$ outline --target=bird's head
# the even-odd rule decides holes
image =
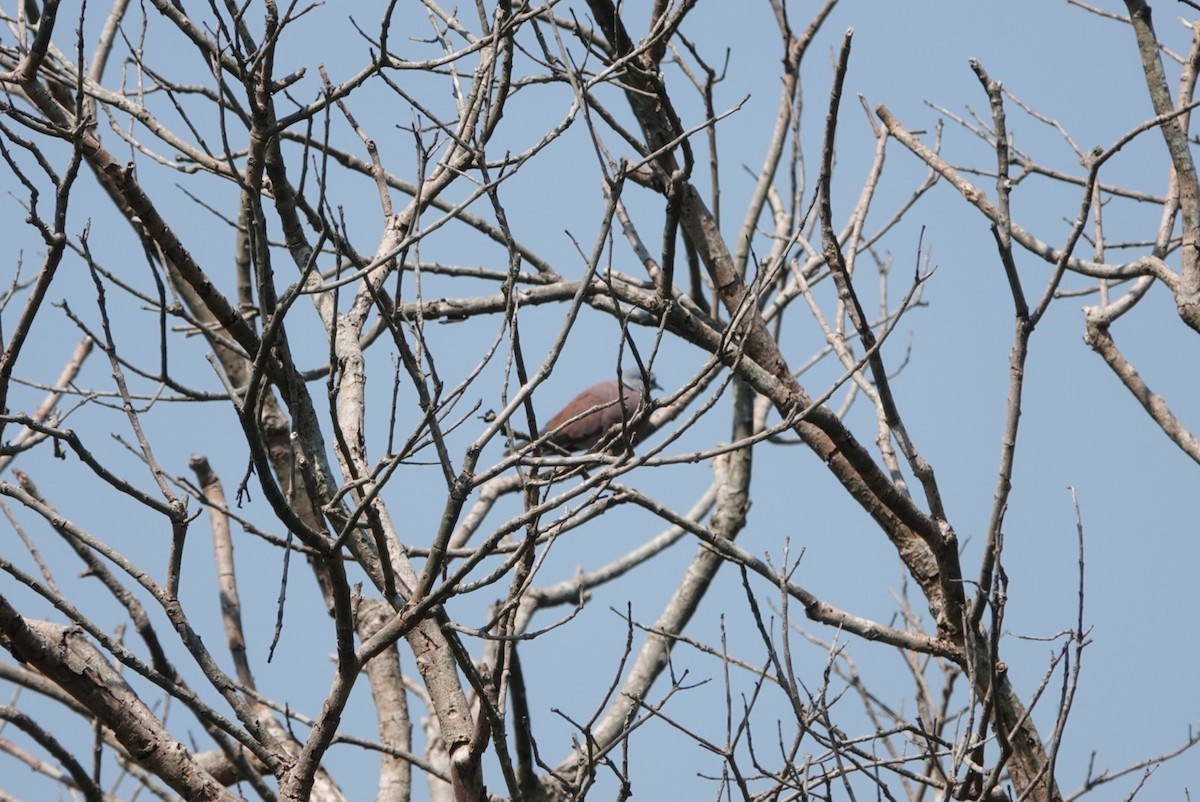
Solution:
[[[634,365],[625,369],[621,375],[621,382],[623,386],[640,392],[643,397],[648,397],[650,390],[655,389],[662,390],[661,386],[657,382],[653,373],[648,371],[644,373],[638,366]]]

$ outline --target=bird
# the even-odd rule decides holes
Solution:
[[[621,373],[620,378],[602,382],[582,391],[561,410],[553,416],[543,430],[540,437],[547,450],[557,450],[565,452],[590,451],[603,443],[624,441],[624,423],[633,421],[635,414],[643,410],[648,403],[651,389],[661,389],[652,373],[632,366]],[[642,416],[641,420],[636,422],[637,430],[628,433],[630,448],[650,433],[648,416]]]

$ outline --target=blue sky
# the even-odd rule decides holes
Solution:
[[[1086,543],[1086,622],[1091,639],[1058,773],[1064,794],[1078,789],[1094,752],[1095,770],[1114,769],[1180,744],[1198,721],[1195,569],[1200,562],[1194,507],[1197,466],[1172,446],[1082,340],[1084,296],[1056,300],[1032,340],[1013,492],[1005,530],[1009,594],[1003,651],[1018,690],[1028,697],[1061,641],[1046,641],[1075,624],[1079,565],[1071,487],[1078,495]],[[833,59],[845,30],[855,29],[841,119],[834,190],[835,218],[846,215],[869,164],[874,138],[858,99],[888,106],[909,128],[931,130],[944,119],[944,155],[953,164],[992,168],[994,160],[984,143],[929,104],[963,117],[987,114],[987,100],[967,61],[973,57],[1032,109],[1059,122],[1082,150],[1104,146],[1152,115],[1131,32],[1123,25],[1053,0],[844,0],[830,17],[803,66],[805,143],[811,195]],[[898,299],[924,245],[935,273],[883,352],[893,365],[912,352],[894,387],[911,436],[937,471],[969,573],[975,569],[994,490],[1013,329],[1011,298],[985,220],[944,182],[923,198],[882,245],[894,263],[891,296]],[[754,504],[740,545],[754,554],[803,553],[795,581],[835,604],[886,621],[894,614],[903,572],[869,519],[846,499],[817,459],[798,448],[763,448],[755,463]],[[595,594],[575,622],[525,646],[543,757],[553,763],[567,752],[571,731],[551,709],[583,720],[599,702],[624,637],[626,604],[641,623],[653,622],[696,547],[685,540],[654,564]],[[765,4],[700,3],[682,30],[715,65],[730,47],[727,79],[717,87],[716,109],[742,108],[719,124],[725,233],[735,232],[776,111],[780,52]],[[504,187],[513,230],[570,278],[583,270],[576,247],[591,248],[603,206],[594,158],[578,125]],[[1194,430],[1200,425],[1196,337],[1176,317],[1169,294],[1157,287],[1113,332],[1145,379]],[[310,634],[331,629],[302,565],[295,564],[280,652],[269,666],[263,648],[251,652],[260,681],[296,707],[315,714],[333,670]],[[42,452],[18,463],[44,487],[70,487],[57,495],[63,513],[144,557],[146,568],[161,575],[165,553],[162,523],[96,494],[75,467]],[[183,476],[190,454],[207,453],[231,490],[244,471],[245,454],[230,411],[219,406],[159,407],[144,419],[163,465]],[[631,754],[635,798],[710,798],[720,761],[664,724],[650,724]],[[163,171],[139,156],[139,178],[155,193],[199,260],[221,275],[230,259],[231,231],[184,196],[181,185],[231,215],[229,186]],[[299,22],[278,71],[310,66],[294,93],[304,99],[317,90],[317,61],[339,81],[366,58],[342,7],[329,3]],[[650,516],[617,510],[552,547],[538,580],[547,585],[614,558],[659,531]],[[553,375],[536,397],[543,420],[584,385],[611,375],[619,334],[612,320],[586,310]],[[238,542],[248,629],[260,645],[270,636],[281,567],[277,552],[247,538]],[[1078,207],[1078,191],[1030,177],[1013,189],[1013,217],[1049,242],[1061,242]],[[103,224],[102,202],[84,175],[69,230],[79,231],[90,218],[97,257],[146,289],[150,279],[122,224]],[[416,541],[441,515],[438,470],[405,468],[384,496]],[[673,667],[709,684],[684,692],[667,711],[697,726],[720,725],[721,671],[715,660],[681,647]],[[1102,179],[1159,195],[1165,191],[1168,167],[1160,136],[1150,131],[1112,160]],[[505,120],[501,140],[519,151],[565,113],[572,99],[566,89],[518,95]],[[391,168],[400,172],[412,161],[411,113],[384,101],[354,106]],[[463,378],[499,321],[430,327],[430,344],[451,381]],[[1078,158],[1053,128],[1008,106],[1014,142],[1041,163],[1079,174]],[[43,316],[19,373],[50,381],[78,336],[56,313]],[[344,207],[361,250],[372,251],[382,225],[374,185],[357,178],[334,183],[334,202]],[[867,681],[911,710],[911,687],[894,651],[843,638]],[[685,510],[710,481],[707,466],[684,464],[632,476],[629,481]],[[726,569],[701,607],[690,635],[715,642],[722,623],[746,621],[739,578]],[[893,141],[871,222],[885,219],[925,173],[914,157]],[[501,268],[504,252],[474,236],[450,233],[422,244],[422,258]],[[197,521],[182,601],[214,611],[205,638],[220,643],[220,624],[209,592],[212,569]],[[110,432],[130,437],[120,415],[91,407],[69,421],[132,474],[138,463],[107,440]],[[1158,207],[1117,200],[1106,209],[1109,240],[1153,238]],[[1200,774],[1200,751],[1158,768],[1143,798],[1182,799]],[[154,362],[157,348],[140,327],[152,318],[136,304],[123,303],[115,331],[125,354]],[[335,747],[339,779],[351,800],[373,794],[374,758]],[[687,347],[667,342],[654,368],[668,392],[686,383],[703,358]],[[69,263],[50,294],[97,321],[90,281],[78,261]],[[728,438],[727,399],[669,452],[684,453]],[[198,338],[173,344],[175,358],[199,388],[218,389]],[[1159,0],[1155,25],[1166,46],[1185,54],[1191,34],[1175,17],[1188,8]],[[555,333],[563,309],[525,309],[521,322],[531,353]],[[784,350],[796,366],[821,346],[819,332],[792,313]],[[379,348],[368,409],[377,432],[387,416],[389,354]],[[366,684],[358,688],[344,726],[361,736],[373,735]],[[485,409],[499,406],[500,368],[493,364],[467,395]],[[1020,252],[1017,265],[1029,296],[1040,296],[1050,268]],[[818,685],[826,653],[815,647],[796,651],[798,671]],[[630,207],[647,216],[643,234],[657,242],[656,202],[631,192]],[[314,324],[311,307],[300,303],[292,329],[319,365],[323,346],[299,333],[302,321]],[[24,228],[2,251],[7,265],[39,248]],[[761,659],[754,633],[734,628],[728,642],[754,663]],[[864,441],[872,440],[870,410],[861,402],[849,418]],[[816,393],[839,369],[821,365],[803,380]],[[6,791],[31,799],[44,786],[6,779]],[[1123,799],[1131,780],[1105,786],[1092,799]],[[109,368],[93,357],[86,379],[104,386]],[[7,194],[17,190],[8,172],[0,176],[10,219],[21,218]],[[638,270],[620,241],[612,253],[625,273]],[[58,578],[86,595],[97,591],[65,570]],[[1052,719],[1052,704],[1044,701],[1035,716],[1044,733]],[[486,599],[451,608],[469,622]],[[150,37],[151,62],[175,45]],[[809,14],[813,3],[791,3],[794,25]],[[340,123],[334,133],[348,149],[362,150]],[[32,391],[9,405],[29,409],[40,396]],[[699,123],[697,108],[682,105],[685,125]],[[1100,9],[1124,14],[1122,3],[1100,0]],[[466,426],[453,442],[464,447],[475,432]],[[259,492],[247,514],[266,516]],[[638,346],[649,350],[653,332],[639,330]],[[419,38],[420,14],[403,18]],[[448,92],[429,91],[434,102],[450,103]],[[855,723],[850,699],[837,708]],[[431,277],[429,294],[450,291]],[[685,96],[680,75],[667,78]],[[992,178],[975,179],[991,195]],[[734,695],[751,688],[743,675]],[[839,634],[813,627],[823,640]]]

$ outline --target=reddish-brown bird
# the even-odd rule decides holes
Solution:
[[[613,379],[593,386],[581,392],[550,420],[541,434],[550,447],[545,450],[588,451],[605,441],[623,442],[623,423],[630,421],[648,403],[651,389],[661,389],[653,374],[634,367],[625,370],[619,379]],[[631,447],[650,433],[648,416],[644,416],[636,431],[628,432]]]

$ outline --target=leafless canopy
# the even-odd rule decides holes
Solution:
[[[836,3],[747,2],[775,22],[756,41],[778,68],[753,88],[774,94],[774,126],[753,143],[722,137],[745,99],[724,84],[731,54],[688,35],[708,0],[435,3],[113,2],[111,7],[14,0],[0,4],[5,273],[0,364],[0,505],[8,525],[0,549],[0,678],[11,693],[0,707],[0,795],[57,786],[58,797],[335,800],[372,786],[378,800],[582,800],[592,792],[624,799],[636,785],[631,753],[658,754],[651,728],[679,733],[711,760],[673,767],[665,749],[647,770],[710,775],[713,798],[1069,799],[1186,750],[1194,739],[1064,793],[1055,773],[1089,632],[1084,612],[1084,526],[1079,527],[1079,614],[1054,642],[1051,663],[1019,666],[1022,677],[1044,675],[1031,694],[1018,693],[1006,655],[1004,538],[1028,356],[1037,326],[1066,289],[1086,296],[1085,339],[1181,453],[1200,463],[1200,444],[1114,342],[1112,326],[1157,287],[1170,293],[1184,326],[1200,334],[1200,187],[1189,137],[1200,37],[1181,58],[1159,46],[1146,3],[1125,0],[1124,45],[1139,52],[1154,116],[1066,174],[1014,146],[1008,123],[1054,125],[973,63],[989,114],[952,120],[954,134],[986,142],[991,162],[965,168],[942,159],[940,129],[918,130],[884,105],[866,109],[875,149],[851,194],[835,158],[841,128],[864,111],[842,97],[854,36],[824,31]],[[906,425],[903,337],[935,272],[920,241],[895,234],[935,185],[950,186],[992,226],[985,257],[1006,277],[1014,326],[994,497],[986,528],[964,549],[935,471]],[[869,542],[902,576],[891,614],[869,614],[854,593],[823,593],[805,550],[805,510],[773,523],[750,515],[753,464],[756,495],[798,498],[803,477],[819,471],[849,506],[845,563]],[[563,398],[631,368],[656,374],[666,390],[625,424],[653,430],[642,444],[557,454],[538,435]],[[1123,146],[1152,137],[1165,141],[1161,197],[1106,181],[1106,167]],[[1011,188],[1032,176],[1078,193],[1064,230],[1010,215]],[[1108,244],[1101,212],[1121,199],[1160,207],[1160,223],[1135,243]],[[805,81],[820,110],[805,109],[801,77],[820,35],[835,43],[831,82]],[[681,649],[712,666],[706,716],[695,717],[693,678],[672,665]],[[879,652],[901,657],[902,679],[878,686],[858,674],[858,659]],[[626,628],[623,645],[587,638],[596,600]],[[699,605],[720,585],[721,628],[696,628]],[[767,551],[742,545],[756,526],[777,534]],[[652,585],[660,610],[626,604]],[[895,164],[905,177],[877,194]]]

